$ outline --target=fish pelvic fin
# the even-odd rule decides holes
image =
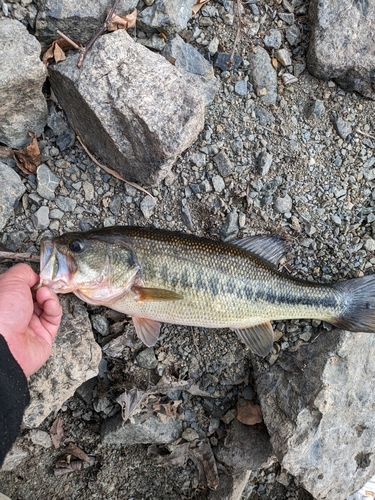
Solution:
[[[161,326],[160,322],[150,319],[133,316],[133,322],[137,335],[147,347],[151,347],[155,345],[159,338]]]
[[[234,329],[240,340],[256,354],[262,357],[266,357],[272,349],[274,340],[274,335],[272,326],[269,320],[257,325],[242,329]]]
[[[338,318],[331,319],[327,320],[335,326],[345,330],[356,332],[375,332],[375,274],[359,278],[355,278],[345,281],[333,284],[333,288],[341,294],[343,298],[343,305],[342,312]]]

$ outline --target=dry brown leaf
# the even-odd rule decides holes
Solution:
[[[139,412],[141,408],[142,403],[148,398],[149,392],[142,391],[134,388],[132,390],[126,391],[119,396],[116,401],[122,408],[122,417],[125,422],[134,414]]]
[[[173,65],[175,65],[176,61],[176,58],[175,58],[171,56],[166,56],[166,60],[172,64]]]
[[[260,406],[256,404],[251,401],[244,401],[242,402],[238,402],[237,407],[237,419],[242,423],[246,425],[254,425],[263,421],[262,416],[261,410]]]
[[[102,199],[102,204],[104,208],[108,208],[109,205],[111,201],[110,197],[106,196],[105,195]]]
[[[182,400],[176,400],[178,401],[173,400],[175,401],[170,401],[167,403],[159,403],[154,405],[154,409],[157,413],[158,418],[163,422],[165,422],[171,417],[177,419],[179,418],[178,412],[178,408],[179,406],[182,402]]]
[[[26,174],[35,173],[37,168],[40,164],[40,153],[38,143],[34,132],[27,133],[33,138],[30,144],[24,148],[20,150],[13,150],[16,157],[16,163],[19,169]]]
[[[63,426],[63,422],[61,417],[57,417],[55,421],[53,423],[50,429],[50,433],[51,439],[56,450],[60,445],[61,441],[64,435]]]
[[[197,13],[202,7],[206,2],[207,4],[209,0],[198,0],[196,4],[192,6],[192,14],[194,17]]]
[[[61,38],[57,40],[54,40],[48,49],[44,53],[42,59],[43,62],[48,68],[49,64],[56,63],[60,62],[66,59],[65,53],[66,51],[74,49],[75,47],[65,39]],[[80,43],[76,40],[73,41],[78,44]]]
[[[161,451],[156,445],[151,445],[148,449],[148,455],[152,456],[156,459],[156,463],[161,466],[174,466],[185,467],[188,459],[192,460],[194,464],[197,468],[199,473],[199,483],[204,486],[206,483],[209,488],[215,490],[219,484],[219,480],[216,462],[209,440],[195,440],[190,442],[174,445],[168,445],[166,448],[170,453],[166,455],[165,452]]]
[[[88,462],[86,463],[90,463],[90,459],[88,455],[80,448],[76,445],[73,443],[71,441],[65,449],[65,452],[74,456],[79,459]]]
[[[66,60],[65,52],[63,50],[59,45],[59,44],[56,43],[54,48],[53,55],[55,62],[58,63],[62,61]]]
[[[71,454],[66,454],[66,455],[56,462],[55,466],[54,475],[56,476],[60,476],[76,471],[80,471],[82,468],[83,463],[82,460],[71,460],[72,456]]]
[[[115,31],[119,29],[124,29],[126,30],[135,26],[136,24],[137,14],[137,10],[135,9],[134,11],[130,13],[125,16],[119,16],[115,14],[112,15],[112,17],[107,26],[107,30],[110,31]]]

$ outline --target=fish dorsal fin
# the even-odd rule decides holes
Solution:
[[[137,335],[147,347],[151,347],[155,345],[159,338],[161,325],[160,322],[156,321],[150,319],[133,316],[132,318]]]
[[[288,247],[288,241],[277,235],[261,235],[257,236],[252,236],[230,242],[247,250],[261,257],[271,263],[277,265],[283,256],[287,253]]]
[[[132,289],[137,295],[136,300],[137,302],[146,301],[169,301],[180,300],[183,298],[181,295],[169,290],[164,289],[152,288],[148,288],[140,286],[133,286]]]
[[[274,339],[274,335],[271,323],[267,320],[266,322],[250,327],[242,329],[234,329],[240,340],[244,342],[253,352],[262,357],[267,356],[270,352],[273,346]]]

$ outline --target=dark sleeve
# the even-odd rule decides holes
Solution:
[[[21,368],[12,355],[3,336],[0,334],[0,469],[8,451],[9,451],[19,432],[24,411],[29,403],[29,393],[27,384],[27,380]]]

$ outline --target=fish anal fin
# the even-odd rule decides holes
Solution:
[[[260,356],[264,357],[268,355],[272,349],[274,340],[274,334],[271,323],[267,320],[266,322],[253,326],[241,329],[234,329],[241,341],[255,353]]]
[[[161,326],[160,322],[150,319],[133,316],[132,318],[137,335],[147,347],[151,347],[155,345],[159,338]]]
[[[183,298],[181,295],[169,290],[164,289],[141,287],[143,286],[133,286],[132,291],[136,293],[136,302],[145,301],[169,301],[180,300]]]
[[[273,264],[277,265],[284,256],[286,255],[289,245],[287,241],[278,235],[260,235],[258,236],[252,236],[230,242],[230,243],[245,249],[255,254]]]

